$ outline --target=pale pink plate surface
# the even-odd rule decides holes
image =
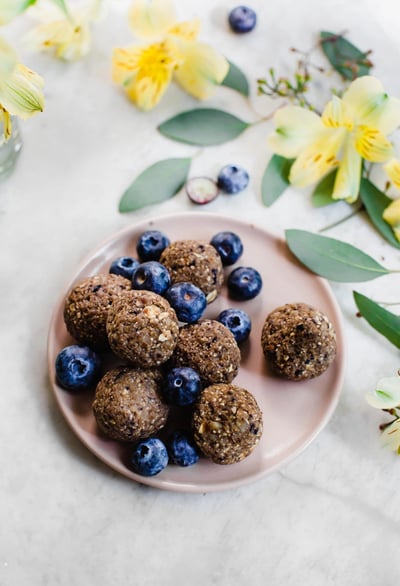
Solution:
[[[284,243],[263,230],[245,222],[205,213],[183,213],[178,215],[166,216],[138,223],[116,234],[104,243],[85,261],[67,287],[55,308],[49,330],[48,357],[51,383],[59,407],[74,432],[93,453],[112,468],[133,480],[163,489],[192,492],[210,492],[235,487],[251,482],[275,470],[304,449],[316,436],[328,421],[336,406],[342,385],[344,352],[341,320],[338,307],[327,283],[300,266],[292,256]],[[264,432],[259,444],[251,455],[241,463],[228,466],[216,465],[203,458],[195,466],[184,468],[170,465],[157,476],[149,478],[138,476],[126,466],[128,446],[106,439],[99,434],[91,411],[92,393],[74,397],[59,387],[55,381],[54,363],[59,350],[73,342],[63,323],[63,303],[66,293],[73,284],[88,276],[107,271],[112,260],[121,255],[136,256],[136,241],[140,234],[147,229],[158,229],[166,233],[171,240],[191,238],[209,241],[216,232],[229,230],[237,233],[244,243],[244,254],[236,265],[253,266],[262,274],[263,290],[257,298],[244,302],[231,302],[224,287],[220,297],[208,307],[206,316],[211,318],[227,307],[240,307],[250,314],[253,326],[250,338],[242,347],[242,364],[235,383],[248,389],[254,394],[263,412],[264,420]],[[282,304],[299,301],[308,303],[324,312],[333,323],[337,333],[338,353],[334,362],[323,375],[310,381],[292,382],[279,379],[269,371],[263,356],[260,343],[261,329],[268,313]],[[227,267],[227,275],[233,267]]]

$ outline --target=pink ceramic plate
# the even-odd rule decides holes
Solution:
[[[342,385],[343,371],[343,338],[339,309],[326,282],[300,266],[287,249],[285,243],[251,224],[215,215],[202,213],[184,213],[144,221],[114,235],[97,249],[77,271],[55,308],[49,331],[48,356],[50,375],[53,390],[60,409],[74,432],[93,453],[113,469],[136,481],[164,489],[192,492],[216,491],[239,486],[256,480],[277,469],[308,446],[328,421],[336,406]],[[241,463],[228,466],[216,465],[205,459],[188,469],[170,465],[156,477],[146,478],[133,473],[125,464],[128,446],[106,439],[99,434],[91,409],[92,394],[73,396],[59,387],[55,381],[54,361],[59,351],[73,341],[67,332],[63,320],[63,303],[65,295],[71,286],[86,277],[101,272],[107,272],[112,259],[122,255],[135,256],[137,237],[146,229],[158,229],[165,232],[171,240],[193,238],[209,241],[216,232],[230,230],[240,235],[244,245],[244,253],[238,264],[255,267],[263,277],[263,291],[257,298],[244,302],[231,302],[224,288],[219,298],[207,308],[207,317],[216,317],[221,310],[233,306],[241,307],[250,314],[253,326],[250,338],[242,347],[242,364],[235,383],[248,389],[254,394],[263,412],[264,420],[264,432],[259,444],[251,455]],[[337,333],[338,353],[334,362],[323,375],[310,381],[292,382],[276,378],[267,368],[260,345],[261,328],[268,313],[281,304],[300,301],[308,303],[324,312],[333,323]]]

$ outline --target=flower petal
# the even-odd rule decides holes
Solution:
[[[396,237],[400,242],[400,199],[396,199],[391,202],[385,209],[381,217],[391,226]]]
[[[399,375],[394,377],[386,377],[379,380],[374,391],[368,392],[365,397],[368,403],[373,407],[380,409],[391,409],[400,405],[400,379]]]
[[[186,21],[179,23],[177,23],[168,30],[168,34],[174,35],[179,37],[185,40],[196,40],[199,34],[200,30],[201,23],[200,19],[194,19],[190,21]]]
[[[160,72],[155,76],[149,75],[142,71],[136,76],[126,85],[125,89],[129,97],[136,105],[140,110],[147,111],[153,109],[161,99],[170,84],[172,76],[172,71],[165,69],[162,73]]]
[[[393,154],[393,145],[385,136],[381,131],[375,128],[362,125],[357,127],[354,137],[355,148],[364,159],[373,162],[383,162],[388,160]]]
[[[323,131],[324,127],[319,116],[313,112],[298,106],[288,106],[277,111],[274,116],[274,120],[276,128],[275,132],[269,136],[268,141],[269,146],[275,153],[288,158],[294,158],[298,156],[304,148],[308,147],[319,135]]]
[[[392,424],[385,428],[381,435],[381,439],[384,447],[386,447],[395,452],[400,453],[400,419],[396,419]]]
[[[352,141],[348,138],[346,141],[343,154],[335,180],[332,196],[333,199],[344,199],[350,203],[354,202],[358,197],[360,184],[362,165],[361,156],[354,147]]]
[[[393,158],[389,161],[389,162],[385,164],[383,168],[387,174],[394,185],[399,189],[400,189],[400,160]]]
[[[134,33],[138,36],[144,38],[154,38],[165,35],[170,27],[174,25],[176,19],[174,6],[172,0],[135,0],[129,14],[129,23]]]
[[[350,116],[349,110],[345,102],[336,96],[333,96],[332,100],[327,104],[325,108],[321,118],[324,125],[328,127],[335,128],[344,127],[351,131],[353,126],[353,122]]]
[[[183,64],[178,67],[174,74],[175,79],[184,90],[196,98],[201,100],[206,99],[214,92],[215,86],[221,83],[227,75],[229,68],[229,64],[225,57],[220,54],[207,44],[194,41],[182,41],[178,42],[179,50],[183,58]]]
[[[17,56],[14,50],[7,42],[0,38],[0,81],[5,76],[9,76],[15,68],[17,64]]]
[[[35,4],[36,0],[1,0],[0,5],[0,25],[4,25],[8,23],[16,16],[21,13],[31,5]]]
[[[22,65],[18,65],[13,73],[6,79],[1,81],[0,88],[0,102],[4,108],[12,115],[18,116],[24,119],[29,117],[39,111],[43,111],[44,107],[44,98],[42,90],[32,80],[34,77],[33,72]]]

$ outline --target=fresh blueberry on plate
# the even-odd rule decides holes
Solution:
[[[131,454],[131,464],[134,471],[138,474],[144,476],[153,476],[161,472],[168,465],[168,453],[165,445],[159,438],[150,438],[139,442],[134,448]]]
[[[190,282],[180,282],[174,284],[167,289],[165,293],[165,297],[175,311],[176,314],[179,321],[189,323],[193,323],[199,320],[206,308],[207,304],[207,298],[202,290]]]
[[[170,285],[170,275],[168,269],[163,265],[157,261],[149,261],[140,264],[134,271],[132,277],[132,288],[138,290],[146,290],[151,291],[160,295],[163,295]]]
[[[177,431],[172,434],[167,443],[167,448],[170,460],[170,461],[179,466],[186,467],[193,465],[199,460],[199,452],[194,442],[184,433]]]
[[[159,260],[162,252],[170,243],[169,238],[163,233],[157,230],[147,230],[139,237],[136,248],[139,258],[143,261]]]
[[[239,300],[248,300],[257,296],[261,290],[262,286],[262,279],[260,273],[255,269],[251,267],[238,267],[231,272],[228,278],[227,285],[230,296]]]
[[[86,346],[76,345],[71,345],[66,347],[57,355],[55,363],[56,380],[62,388],[71,392],[80,392],[94,387],[97,383],[100,377],[101,362],[99,356],[90,348]]]
[[[207,177],[193,177],[187,181],[185,185],[185,189],[186,193],[191,201],[196,204],[201,205],[209,203],[215,199],[219,195],[219,190],[217,185],[214,180]]]
[[[221,260],[224,266],[229,266],[235,263],[239,259],[243,252],[243,245],[241,239],[234,232],[224,231],[216,234],[209,243],[216,249],[221,258]]]
[[[123,256],[115,259],[110,266],[109,273],[119,275],[131,280],[133,271],[139,266],[139,261],[129,256]]]
[[[241,34],[246,33],[251,31],[255,28],[257,20],[257,16],[255,11],[251,8],[246,6],[240,6],[236,7],[230,11],[228,18],[229,24],[233,32]]]
[[[171,405],[182,406],[187,406],[193,404],[200,395],[202,388],[200,377],[196,371],[188,367],[176,367],[168,372],[166,378],[163,388],[163,395],[167,403]]]
[[[218,175],[217,183],[219,188],[223,191],[228,194],[235,194],[240,192],[246,188],[249,182],[249,175],[247,171],[243,168],[236,165],[225,165],[221,170]]]
[[[229,329],[235,338],[236,342],[240,343],[246,340],[249,336],[252,324],[249,316],[244,310],[233,308],[225,309],[218,315],[217,320],[219,321]]]

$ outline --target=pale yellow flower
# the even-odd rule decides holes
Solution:
[[[365,398],[371,406],[380,409],[391,409],[400,406],[400,376],[395,376],[393,377],[387,377],[380,379],[376,385],[376,389],[367,393]]]
[[[279,110],[275,115],[276,130],[269,138],[269,144],[274,152],[284,157],[296,159],[291,168],[289,180],[294,186],[303,187],[315,183],[336,167],[338,168],[332,195],[333,199],[343,199],[353,203],[358,197],[363,159],[372,162],[385,162],[393,156],[393,147],[387,136],[400,125],[400,100],[390,97],[386,94],[380,81],[372,76],[364,76],[353,81],[341,99],[335,95],[326,106],[322,116],[297,106],[289,106]]]
[[[199,19],[183,22],[177,22],[174,7],[170,0],[139,0],[134,3],[129,15],[130,26],[138,37],[154,40],[150,45],[135,46],[114,50],[112,62],[112,73],[114,81],[123,85],[128,95],[140,109],[149,110],[156,106],[173,79],[188,93],[198,99],[203,100],[208,98],[227,75],[229,65],[226,59],[210,46],[197,40],[200,29]]]
[[[43,111],[44,105],[44,98],[42,90],[43,84],[43,79],[36,73],[17,61],[17,57],[15,52],[4,40],[0,39],[0,120],[3,122],[4,134],[7,140],[11,134],[11,116],[17,116],[23,119],[28,118],[38,112]]]
[[[385,447],[400,454],[400,419],[396,419],[396,420],[383,430],[381,437],[384,448]]]
[[[0,0],[0,25],[4,25],[10,22],[14,18],[36,2],[36,0]]]
[[[53,52],[56,57],[68,61],[78,60],[89,53],[91,42],[91,24],[98,18],[101,0],[92,0],[75,4],[73,8],[69,7],[66,12],[49,1],[42,1],[31,13],[33,17],[40,21],[40,24],[27,34],[25,38],[27,44],[33,49]]]

